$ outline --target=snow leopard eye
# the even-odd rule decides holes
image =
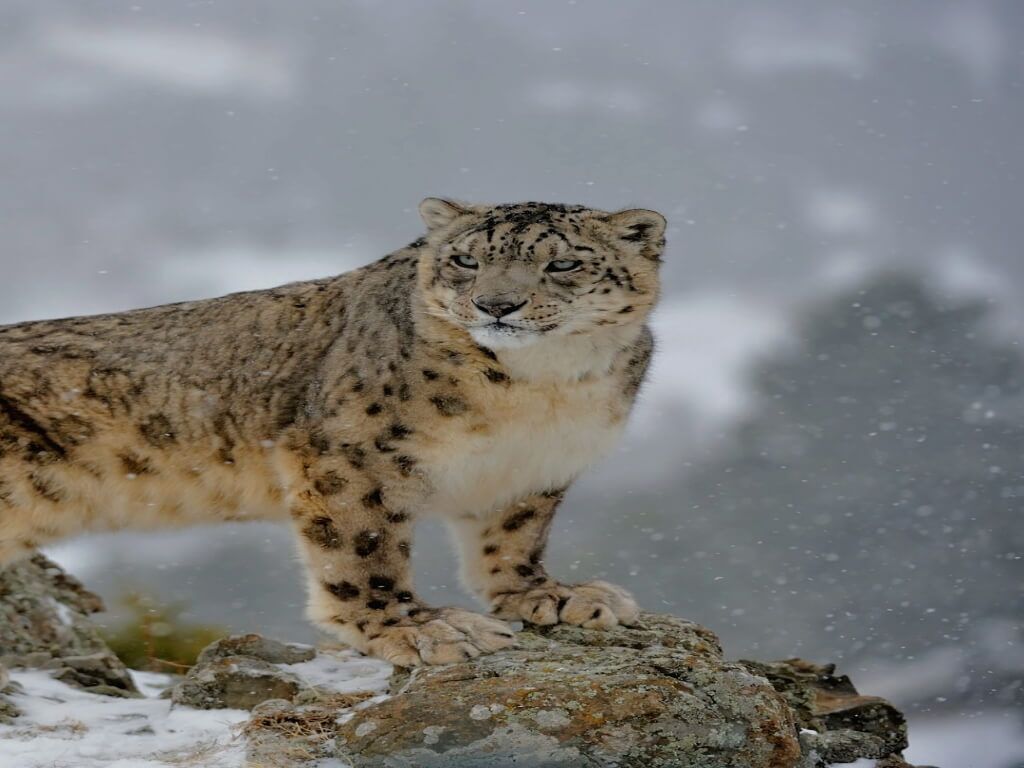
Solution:
[[[548,263],[545,268],[545,271],[551,273],[572,271],[578,268],[582,265],[582,261],[576,260],[562,259],[560,260],[555,260]]]
[[[468,255],[456,253],[449,258],[453,263],[462,268],[476,270],[479,265],[476,259]]]

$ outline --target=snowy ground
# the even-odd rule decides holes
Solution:
[[[244,763],[244,746],[235,727],[247,720],[249,713],[241,710],[199,710],[173,706],[169,700],[156,698],[173,681],[170,676],[139,672],[132,673],[147,698],[123,699],[90,694],[52,679],[48,672],[32,670],[12,671],[12,678],[23,686],[24,692],[11,697],[24,714],[14,725],[0,726],[0,767],[11,768],[241,768]],[[331,692],[385,691],[391,666],[348,651],[322,652],[314,661],[280,666]]]

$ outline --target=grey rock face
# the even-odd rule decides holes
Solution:
[[[92,654],[80,656],[67,656],[53,659],[43,667],[54,670],[54,678],[92,693],[112,696],[131,697],[142,695],[136,691],[134,683],[123,663],[111,651],[99,651]]]
[[[40,554],[0,570],[0,664],[8,666],[27,666],[54,670],[55,677],[75,686],[97,693],[121,696],[135,696],[139,694],[125,666],[106,645],[87,616],[103,609],[101,600],[59,567]]]
[[[908,768],[898,753],[907,745],[903,716],[884,700],[859,694],[846,677],[799,659],[769,663],[724,661],[716,636],[703,627],[672,617],[646,614],[640,626],[597,632],[571,627],[529,628],[519,635],[520,647],[453,665],[394,671],[389,699],[350,709],[345,703],[272,701],[257,708],[245,730],[250,765],[295,768],[331,756],[357,768],[555,768],[818,768],[863,757],[881,759],[888,768]]]
[[[217,641],[204,648],[197,660],[197,664],[201,665],[218,658],[233,656],[248,656],[273,664],[293,664],[312,660],[316,655],[316,650],[312,646],[295,643],[283,643],[255,633],[240,635],[233,635]]]
[[[174,703],[201,709],[231,708],[248,710],[265,701],[276,699],[293,700],[310,687],[295,675],[283,670],[264,660],[248,656],[227,656],[213,658],[192,668],[184,680],[173,688],[171,698]]]
[[[785,698],[802,730],[801,743],[805,754],[816,756],[806,764],[813,767],[852,762],[860,758],[882,759],[901,753],[907,746],[907,731],[904,716],[883,698],[859,694],[848,677],[835,674],[835,665],[816,665],[800,659],[764,663],[752,661],[741,662],[754,673],[765,677]]]
[[[520,635],[520,647],[458,664],[396,673],[390,699],[360,709],[334,733],[335,755],[359,768],[530,766],[649,768],[684,766],[715,768],[796,765],[801,755],[795,720],[788,706],[767,681],[738,664],[723,661],[716,637],[700,626],[679,619],[648,614],[640,627],[597,632],[568,627],[528,631]]]

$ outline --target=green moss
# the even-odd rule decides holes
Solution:
[[[118,601],[128,609],[131,617],[117,626],[100,630],[103,638],[116,655],[129,667],[133,669],[163,672],[184,672],[195,663],[197,656],[205,646],[227,634],[224,628],[212,625],[192,624],[181,620],[180,615],[185,607],[180,604],[162,605],[151,596],[132,592]]]

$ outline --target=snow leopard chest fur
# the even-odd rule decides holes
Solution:
[[[431,488],[425,512],[432,516],[484,516],[530,494],[564,488],[582,471],[608,453],[623,429],[626,416],[617,382],[608,377],[583,382],[518,383],[488,399],[480,419],[468,419],[446,433],[445,439],[434,447],[425,467]]]

